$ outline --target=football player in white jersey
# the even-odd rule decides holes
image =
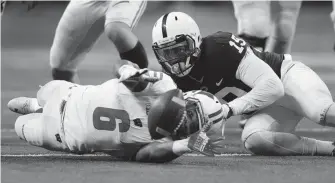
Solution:
[[[261,52],[254,48],[241,38],[231,33],[220,31],[202,38],[198,24],[188,15],[182,12],[170,12],[160,17],[154,25],[152,33],[153,43],[153,50],[164,71],[171,75],[177,86],[185,92],[192,90],[205,90],[215,95],[222,103],[226,118],[235,115],[243,115],[246,121],[241,138],[245,147],[255,154],[270,155],[333,155],[335,147],[333,142],[298,136],[293,133],[298,123],[305,117],[322,126],[335,127],[335,104],[331,94],[325,83],[321,79],[312,69],[300,62],[293,60],[290,54],[279,54],[268,52]]]
[[[32,145],[44,148],[50,150],[67,152],[79,154],[101,152],[122,158],[144,162],[165,162],[170,161],[183,154],[191,151],[187,146],[187,141],[183,140],[172,141],[168,139],[153,141],[149,134],[148,125],[148,114],[151,110],[155,99],[163,94],[176,88],[175,84],[169,76],[160,72],[149,71],[145,69],[136,69],[130,65],[123,65],[119,70],[120,79],[112,79],[100,85],[95,86],[91,85],[80,85],[58,80],[52,81],[41,87],[37,93],[37,98],[31,98],[21,97],[13,99],[8,103],[9,109],[17,113],[24,114],[16,119],[15,126],[15,130],[18,136]],[[221,120],[224,118],[221,113]],[[222,105],[218,105],[220,109]]]
[[[302,1],[271,1],[267,0],[263,1],[246,1],[232,0],[234,8],[234,13],[237,20],[238,25],[237,27],[238,31],[237,32],[238,36],[242,38],[250,44],[256,48],[262,51],[266,51],[273,52],[281,54],[286,53],[290,53],[291,48],[293,40],[293,37],[295,33],[297,17],[298,17]]]
[[[146,68],[148,65],[147,55],[143,46],[136,36],[131,30],[136,26],[146,7],[147,0],[136,0],[132,1],[116,0],[109,0],[99,1],[91,0],[85,1],[73,0],[70,1],[61,18],[56,29],[52,46],[50,52],[50,63],[52,70],[52,77],[56,80],[64,80],[72,82],[79,82],[76,71],[78,64],[82,61],[86,54],[90,51],[94,44],[103,32],[105,32],[107,36],[115,46],[119,53],[121,59],[129,60],[135,63],[141,68]]]

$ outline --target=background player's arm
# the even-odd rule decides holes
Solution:
[[[246,113],[255,111],[265,107],[271,104],[283,96],[284,96],[284,90],[283,85],[280,79],[272,69],[265,62],[260,59],[248,48],[247,52],[238,67],[236,74],[236,78],[240,80],[253,89],[243,96],[232,101],[228,104],[231,108],[233,112],[233,115],[238,115]]]
[[[139,162],[140,162],[163,163],[172,161],[173,160],[186,153],[188,153],[192,151],[187,147],[188,141],[188,139],[185,139],[181,140],[165,142],[154,142],[147,145],[142,148],[138,151],[136,155],[135,160]]]

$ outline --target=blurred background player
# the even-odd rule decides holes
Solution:
[[[263,1],[244,1],[232,0],[233,4],[235,17],[237,20],[238,25],[237,28],[237,32],[238,36],[244,39],[250,44],[256,48],[262,51],[266,51],[273,52],[281,54],[284,53],[290,53],[293,37],[295,33],[297,17],[298,17],[301,5],[301,1],[271,1],[267,0]]]
[[[118,0],[108,1],[78,1],[74,0],[70,1],[62,16],[56,29],[52,46],[50,52],[50,63],[52,70],[52,77],[56,80],[64,80],[72,82],[78,82],[76,70],[78,65],[89,51],[102,33],[105,32],[107,36],[114,44],[120,55],[121,59],[125,59],[137,64],[140,68],[144,68],[148,66],[147,56],[143,46],[136,36],[132,31],[138,22],[143,13],[146,8],[147,0],[125,1]]]
[[[331,19],[333,23],[334,30],[335,32],[335,0],[333,0],[333,4],[332,2],[333,6],[333,10],[330,15]],[[335,52],[335,42],[334,45],[333,49]]]

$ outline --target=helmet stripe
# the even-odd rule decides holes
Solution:
[[[215,124],[223,120],[223,116],[221,116],[221,117],[215,120],[213,120],[213,124]]]
[[[166,24],[167,18],[169,14],[168,12],[167,14],[165,14],[162,20],[162,32],[163,38],[166,38],[167,37]]]
[[[220,110],[217,111],[213,113],[208,115],[209,118],[212,118],[220,114],[220,112],[221,114],[223,110],[222,109],[221,107]]]

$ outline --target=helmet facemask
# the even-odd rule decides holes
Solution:
[[[176,128],[174,131],[175,132],[175,136],[177,136],[180,138],[186,138],[192,134],[195,133],[204,127],[208,120],[205,116],[200,100],[196,98],[190,97],[189,96],[186,100],[186,110],[185,110],[183,118],[180,123]]]
[[[157,59],[162,66],[165,71],[170,74],[175,76],[182,77],[188,75],[194,65],[194,57],[198,57],[199,53],[200,53],[199,48],[196,47],[195,40],[191,36],[187,35],[178,35],[166,41],[162,44],[155,42],[152,47]]]

